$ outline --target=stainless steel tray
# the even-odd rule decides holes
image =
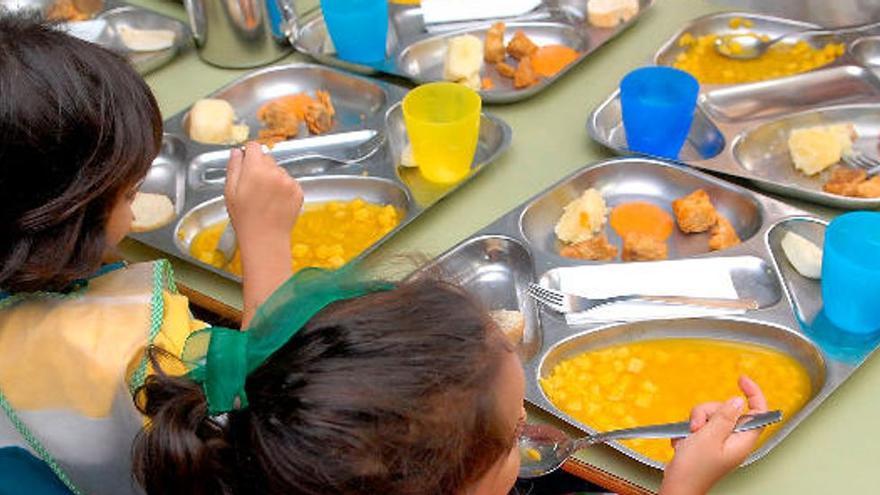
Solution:
[[[117,0],[104,0],[104,7],[94,18],[107,20],[108,27],[95,42],[99,45],[125,56],[141,74],[146,74],[168,63],[185,47],[189,45],[191,37],[188,27],[180,21],[137,6],[130,5]],[[124,26],[137,29],[159,29],[172,31],[175,35],[173,45],[165,50],[146,52],[132,51],[125,46],[118,34],[119,26]],[[0,0],[0,7],[15,11],[36,11],[43,14],[56,0]]]
[[[852,198],[825,193],[822,189],[829,172],[809,178],[794,169],[785,144],[788,130],[796,127],[843,121],[855,122],[860,138],[857,147],[870,156],[878,157],[876,141],[880,132],[880,79],[868,66],[875,63],[880,49],[880,38],[868,37],[851,42],[848,52],[829,66],[806,73],[779,79],[739,85],[703,85],[688,140],[679,155],[679,160],[698,168],[746,179],[766,190],[816,203],[844,209],[871,209],[880,207],[880,198]],[[698,18],[668,41],[657,53],[654,62],[668,66],[680,51],[676,41],[683,32],[698,34],[730,31],[727,22],[734,17],[752,19],[755,25],[753,29],[774,35],[805,24],[784,19],[741,13],[731,13]],[[618,89],[591,113],[587,123],[587,131],[594,140],[619,153],[628,153]]]
[[[469,289],[491,309],[520,309],[528,321],[524,341],[519,350],[526,370],[526,397],[529,402],[576,428],[592,433],[592,429],[556,408],[542,392],[538,381],[561,359],[590,349],[627,341],[671,337],[701,337],[756,343],[775,348],[796,358],[807,370],[812,384],[812,398],[748,458],[746,465],[766,455],[789,434],[862,364],[880,343],[880,337],[849,337],[829,327],[822,314],[819,283],[798,275],[781,253],[780,240],[785,230],[793,230],[822,246],[825,223],[791,206],[680,165],[655,159],[633,157],[604,161],[577,171],[514,209],[442,255],[415,276],[438,271]],[[525,292],[529,282],[538,281],[546,286],[557,286],[564,277],[586,277],[601,264],[559,257],[552,239],[552,228],[566,202],[576,197],[586,186],[600,189],[610,205],[642,198],[664,206],[679,193],[697,187],[705,188],[721,211],[732,219],[744,243],[716,254],[679,250],[677,260],[649,263],[664,264],[674,271],[677,265],[696,264],[728,271],[739,295],[757,299],[760,309],[740,315],[711,318],[684,318],[570,326],[559,315],[536,308]],[[614,442],[611,447],[642,463],[661,470],[663,465]]]
[[[443,65],[447,39],[462,34],[472,34],[483,39],[492,21],[449,24],[429,32],[424,25],[420,7],[390,4],[389,9],[389,40],[386,60],[368,65],[355,64],[338,59],[332,50],[325,24],[319,8],[304,14],[290,37],[295,49],[323,63],[338,66],[364,74],[385,73],[404,77],[418,83],[442,80]],[[484,71],[484,76],[491,78],[495,85],[494,89],[480,92],[485,103],[505,103],[523,100],[543,90],[587,57],[594,51],[637,21],[645,11],[653,5],[654,0],[640,0],[640,12],[627,22],[610,29],[593,27],[586,19],[586,3],[569,0],[546,0],[542,7],[522,17],[505,20],[508,26],[506,39],[510,38],[516,30],[522,30],[539,44],[563,44],[581,52],[579,58],[554,76],[524,89],[514,89],[511,80],[501,77],[494,70]]]
[[[278,144],[270,151],[278,162],[301,181],[307,203],[362,198],[368,201],[394,205],[403,216],[398,226],[356,259],[365,257],[439,200],[447,196],[498,158],[510,145],[512,134],[508,125],[493,115],[483,114],[477,151],[469,176],[458,184],[442,186],[424,180],[418,170],[399,167],[399,159],[407,140],[399,101],[405,92],[404,88],[350,74],[331,68],[305,64],[293,64],[255,71],[210,95],[231,102],[240,117],[257,131],[256,109],[264,102],[282,95],[307,90],[324,89],[329,92],[337,111],[337,125],[329,134],[292,139]],[[178,216],[175,221],[160,230],[131,235],[137,240],[232,280],[241,280],[234,275],[201,262],[189,255],[189,246],[198,231],[227,217],[222,195],[229,147],[203,144],[190,140],[185,132],[188,109],[166,120],[163,145],[142,186],[141,191],[165,194],[172,199]],[[362,162],[346,164],[319,157],[322,152],[344,149],[364,143],[377,134],[383,134],[385,139],[377,152]]]

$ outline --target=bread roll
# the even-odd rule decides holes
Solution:
[[[491,318],[512,344],[516,345],[520,344],[523,338],[525,327],[525,320],[524,316],[520,311],[510,310],[495,310],[488,312]]]
[[[174,206],[170,198],[161,194],[157,194],[137,192],[131,207],[134,215],[134,219],[132,223],[132,232],[144,232],[158,229],[170,223],[176,216]]]

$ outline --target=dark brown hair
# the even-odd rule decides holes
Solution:
[[[144,177],[161,144],[162,123],[157,103],[144,81],[123,58],[96,45],[76,39],[48,25],[22,15],[1,14],[0,23],[0,197],[0,289],[9,291],[60,290],[77,278],[85,277],[99,267],[106,246],[105,229],[110,211],[123,194]]]
[[[484,309],[460,289],[442,282],[427,280],[407,284],[390,291],[335,303],[314,317],[299,333],[247,378],[246,391],[250,407],[229,413],[224,423],[206,417],[206,402],[200,386],[184,377],[150,376],[137,398],[150,422],[134,442],[134,474],[149,494],[316,494],[373,495],[456,494],[490,469],[513,445],[513,433],[504,423],[492,389],[504,355],[513,349],[490,321]]]

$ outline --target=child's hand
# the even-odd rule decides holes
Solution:
[[[241,247],[246,249],[259,241],[282,238],[288,244],[290,233],[297,218],[303,203],[303,194],[298,182],[276,163],[272,157],[264,154],[259,144],[255,142],[248,142],[244,153],[237,149],[232,150],[228,164],[225,191],[226,205]]]
[[[740,396],[723,403],[708,403],[699,405],[691,411],[691,435],[687,438],[674,441],[675,456],[666,469],[660,491],[660,495],[689,495],[704,494],[727,473],[733,470],[743,462],[753,449],[762,430],[754,430],[738,433],[732,432],[746,402]],[[767,411],[766,400],[758,385],[746,376],[739,378],[739,386],[748,399],[750,412],[758,413]]]
[[[303,193],[297,181],[278,165],[272,157],[264,154],[259,144],[250,141],[244,154],[237,148],[231,151],[225,188],[226,204],[238,241],[242,264],[243,294],[244,303],[242,328],[247,327],[257,308],[276,289],[292,275],[292,259],[290,243],[290,234],[303,204]]]

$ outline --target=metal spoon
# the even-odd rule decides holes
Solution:
[[[616,430],[590,435],[573,440],[556,427],[545,424],[526,424],[519,438],[519,447],[521,454],[520,478],[535,478],[551,473],[557,469],[574,453],[592,445],[618,440],[640,438],[682,438],[691,434],[689,421]],[[781,411],[775,410],[770,412],[742,415],[733,431],[741,432],[765,427],[782,419]]]
[[[715,51],[723,56],[734,59],[745,60],[757,58],[765,54],[770,47],[788,37],[795,37],[808,42],[812,39],[818,41],[819,38],[829,38],[841,35],[859,33],[880,27],[880,22],[876,22],[859,26],[835,29],[814,29],[788,32],[775,38],[764,41],[754,34],[748,33],[726,35],[717,37],[714,42]],[[736,44],[739,48],[735,49]]]

